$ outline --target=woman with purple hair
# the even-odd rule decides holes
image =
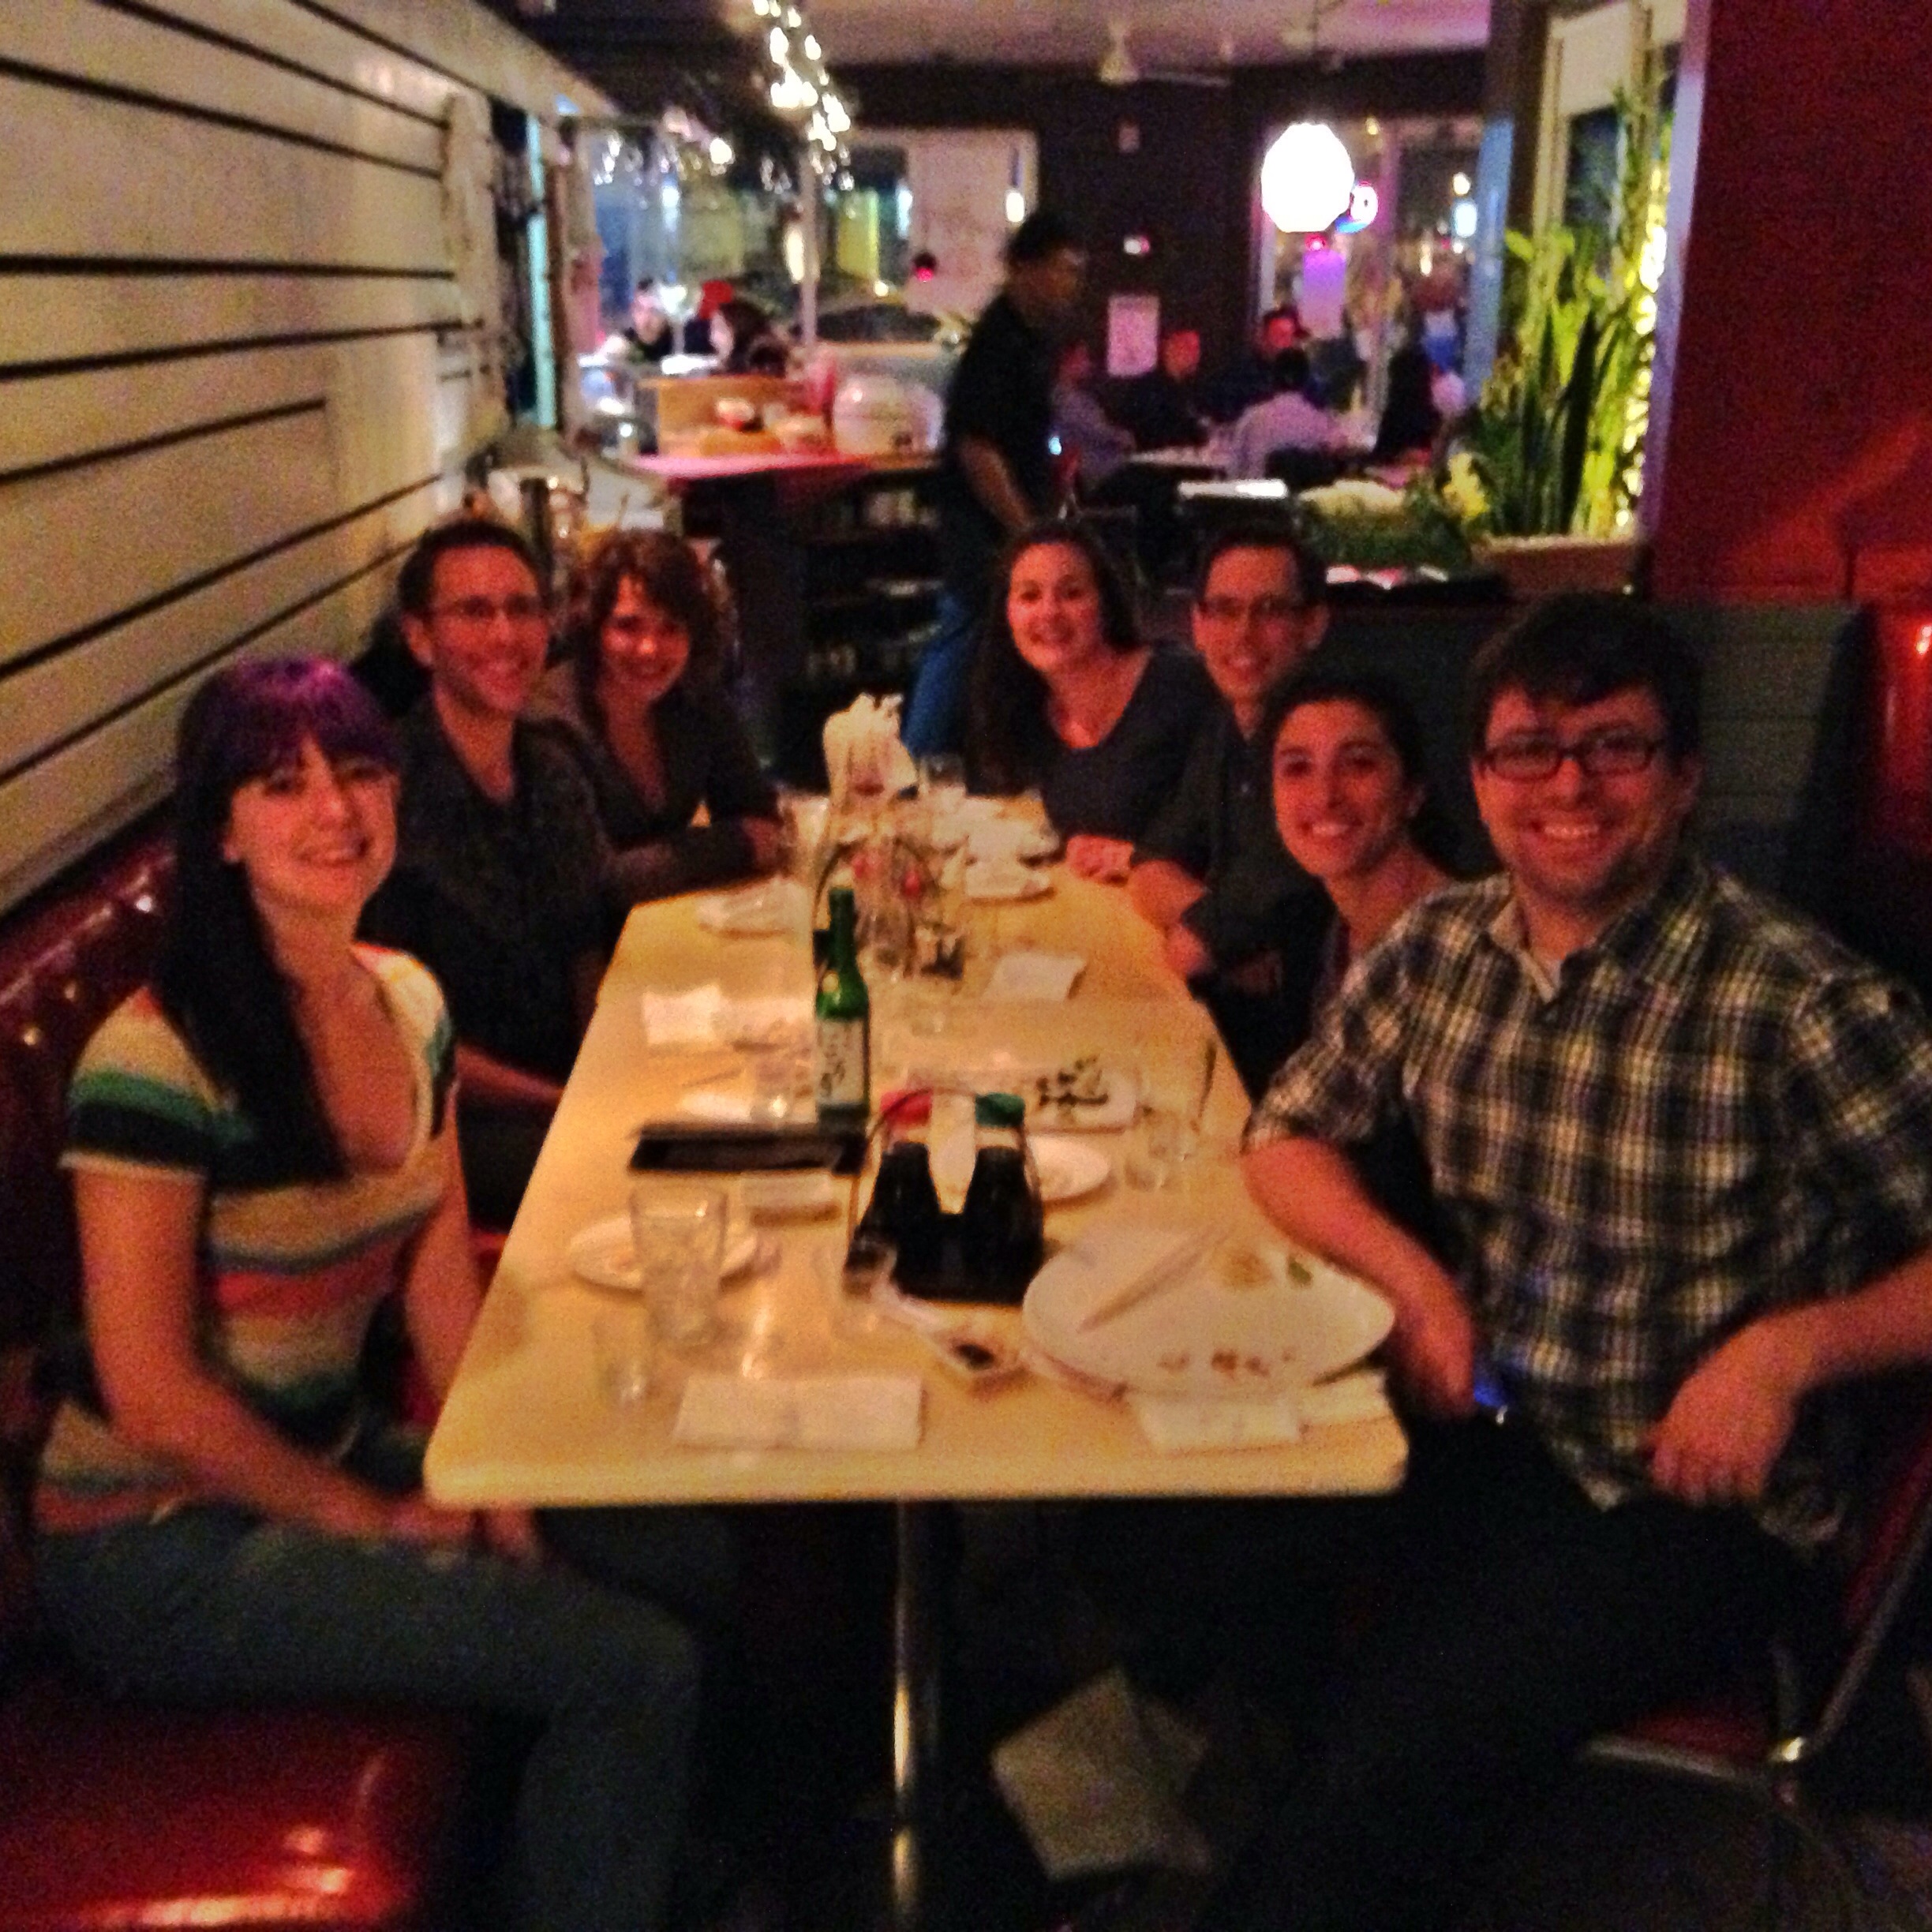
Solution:
[[[52,1617],[78,1657],[126,1694],[177,1701],[387,1699],[503,1711],[535,1724],[507,1870],[515,1923],[632,1928],[659,1924],[681,1822],[698,1689],[696,1642],[671,1614],[546,1559],[527,1511],[448,1510],[422,1492],[420,1451],[373,1410],[358,1372],[373,1316],[394,1294],[431,1387],[447,1389],[479,1305],[452,1121],[453,1037],[438,987],[414,959],[354,942],[358,917],[394,856],[397,752],[375,702],[335,665],[297,659],[232,667],[197,692],[179,730],[174,881],[155,979],[108,1018],[84,1053],[70,1091],[69,1150],[83,1255],[85,1326],[36,1484],[37,1572]]]

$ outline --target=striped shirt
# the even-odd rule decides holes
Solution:
[[[290,1181],[264,1170],[253,1125],[198,1062],[145,988],[110,1014],[83,1052],[69,1089],[67,1167],[81,1171],[191,1177],[205,1190],[197,1253],[199,1347],[215,1376],[290,1439],[326,1452],[345,1442],[358,1410],[357,1368],[372,1313],[396,1282],[404,1248],[437,1206],[444,1186],[454,1042],[439,988],[427,971],[406,955],[360,947],[416,1068],[415,1122],[409,1153],[395,1170],[354,1172],[341,1179]],[[61,1406],[42,1459],[36,1514],[43,1527],[78,1526],[149,1513],[189,1498],[178,1470],[122,1441],[91,1405],[71,1397]]]
[[[1647,1485],[1643,1441],[1691,1368],[1728,1335],[1770,1310],[1855,1289],[1932,1243],[1932,1040],[1915,1000],[1825,936],[1686,854],[1647,903],[1627,911],[1552,975],[1527,954],[1518,910],[1503,876],[1438,895],[1408,914],[1354,972],[1307,1046],[1285,1066],[1249,1125],[1250,1147],[1291,1135],[1353,1144],[1398,1113],[1412,1121],[1459,1256],[1460,1281],[1501,1383],[1589,1495],[1608,1507]],[[1766,1529],[1802,1544],[1828,1533],[1842,1503],[1843,1406],[1825,1394],[1808,1403],[1758,1511]]]

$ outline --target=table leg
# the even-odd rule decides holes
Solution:
[[[939,1587],[934,1544],[941,1506],[901,1502],[895,1506],[896,1571],[893,1612],[894,1670],[893,1707],[893,1817],[891,1857],[891,1922],[894,1932],[919,1932],[925,1902],[919,1834],[923,1812],[930,1812],[938,1762],[938,1678],[934,1628],[934,1592]]]

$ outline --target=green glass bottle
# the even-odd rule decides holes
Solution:
[[[829,893],[830,934],[829,957],[820,972],[814,1005],[814,1094],[818,1118],[830,1125],[864,1128],[870,1115],[870,998],[856,957],[855,894],[850,887],[834,886]]]

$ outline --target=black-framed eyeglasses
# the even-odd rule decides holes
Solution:
[[[481,628],[492,623],[500,615],[514,626],[524,627],[547,622],[548,609],[541,598],[533,595],[515,594],[500,599],[477,596],[454,598],[432,608],[431,614],[470,627]]]
[[[1219,594],[1202,597],[1199,607],[1203,616],[1214,622],[1231,625],[1241,623],[1251,617],[1264,623],[1282,622],[1298,613],[1306,607],[1292,598],[1279,594],[1265,594],[1250,600]]]
[[[1632,728],[1605,727],[1567,742],[1546,734],[1527,733],[1509,736],[1482,749],[1481,761],[1492,774],[1507,781],[1526,782],[1545,781],[1555,776],[1565,760],[1574,759],[1582,773],[1592,777],[1629,776],[1648,768],[1666,741],[1662,736],[1651,736]]]

